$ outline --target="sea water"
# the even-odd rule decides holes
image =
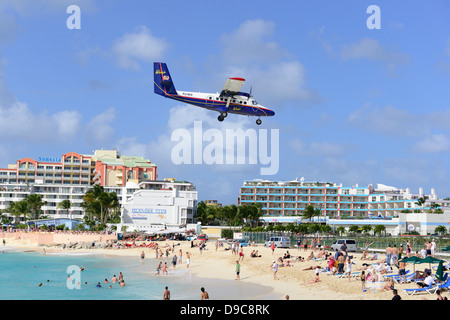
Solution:
[[[194,276],[187,270],[186,265],[180,265],[173,269],[169,260],[163,262],[167,262],[169,275],[155,275],[158,261],[154,258],[145,258],[143,262],[138,257],[108,256],[97,254],[71,252],[67,253],[56,253],[20,252],[1,250],[0,255],[0,300],[148,300],[161,300],[165,286],[169,287],[172,299],[191,299],[198,300],[200,296],[200,288],[205,286],[212,299],[273,299],[270,288],[258,285],[239,283],[233,280],[200,279]],[[73,267],[84,267],[83,271],[79,272],[79,286],[68,285],[68,276],[74,276]],[[123,273],[126,286],[121,288],[118,283],[111,283],[111,279],[114,275],[119,276],[119,272]],[[103,283],[107,278],[110,283]],[[101,287],[96,286],[100,282]]]

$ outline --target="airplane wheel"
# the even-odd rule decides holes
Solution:
[[[226,118],[228,114],[226,113],[228,112],[222,112],[221,114],[223,118]]]
[[[257,119],[256,122],[257,125],[261,125],[262,122],[261,119]]]
[[[221,123],[224,119],[225,118],[221,115],[220,116],[219,114],[218,119]]]

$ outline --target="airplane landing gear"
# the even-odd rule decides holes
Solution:
[[[228,114],[226,113],[228,112],[222,112],[221,114],[223,118],[226,118]]]
[[[218,121],[222,122],[224,119],[225,118],[221,115],[218,116]]]
[[[261,125],[262,122],[261,119],[258,118],[256,121],[257,126],[258,125]]]

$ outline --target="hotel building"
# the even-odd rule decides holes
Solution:
[[[264,214],[262,220],[268,223],[301,223],[301,217],[305,208],[310,205],[321,210],[321,215],[314,220],[330,224],[332,227],[368,224],[372,225],[383,224],[388,232],[392,234],[415,230],[423,234],[434,233],[434,228],[441,224],[450,228],[450,201],[438,199],[434,189],[431,189],[431,194],[424,194],[422,187],[417,194],[411,193],[410,189],[400,189],[379,184],[376,189],[371,185],[365,187],[353,186],[349,187],[327,182],[307,182],[303,181],[273,181],[259,180],[245,181],[240,188],[239,205],[255,203],[261,203]],[[442,209],[444,214],[426,214],[426,211],[431,209],[431,203],[435,203],[439,206],[433,209]],[[416,203],[419,197],[425,197],[427,201],[423,208]]]
[[[276,182],[260,180],[244,181],[240,189],[240,204],[260,202],[267,216],[281,216],[302,215],[306,206],[311,205],[321,210],[323,215],[335,219],[345,217],[361,217],[370,218],[371,216],[392,218],[397,216],[402,211],[407,210],[422,209],[415,203],[418,197],[426,197],[430,200],[438,200],[433,188],[430,195],[424,195],[422,190],[417,194],[412,194],[409,189],[399,189],[378,184],[376,189],[371,185],[364,187],[355,186],[347,187],[330,183],[320,182],[289,181],[285,182],[281,181]]]
[[[154,206],[164,205],[167,213],[164,218],[159,220],[158,224],[192,223],[197,203],[197,192],[192,184],[185,182],[178,182],[170,179],[166,181],[157,181],[157,166],[145,158],[121,155],[115,150],[96,150],[93,155],[82,154],[71,152],[64,154],[59,158],[40,158],[36,160],[29,158],[18,159],[15,164],[9,164],[8,168],[0,169],[0,209],[7,210],[11,203],[22,200],[29,194],[42,194],[42,200],[47,203],[41,208],[43,215],[52,218],[66,218],[81,219],[85,216],[81,205],[84,194],[95,184],[101,184],[106,192],[116,192],[123,211],[125,202],[128,208],[138,198],[145,201]],[[58,208],[58,204],[64,200],[71,200],[71,208],[68,212]],[[179,204],[179,198],[185,197],[188,189],[192,192],[188,194],[189,200],[185,204]],[[163,191],[171,190],[169,195]],[[5,216],[10,216],[7,212]]]

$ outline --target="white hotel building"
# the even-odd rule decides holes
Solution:
[[[410,189],[400,189],[379,184],[376,189],[371,185],[365,187],[353,186],[349,187],[326,182],[281,181],[253,180],[244,182],[240,189],[239,204],[261,203],[264,214],[263,220],[268,223],[300,223],[302,214],[307,205],[311,205],[321,210],[321,220],[335,227],[342,225],[347,226],[357,224],[385,225],[389,233],[397,234],[413,228],[421,234],[434,233],[434,228],[440,224],[450,228],[450,201],[439,200],[433,188],[430,194],[424,194],[421,188],[417,194],[411,193]],[[425,212],[431,209],[431,203],[437,203],[439,207],[434,209],[442,209],[445,214],[412,213],[419,211]],[[418,206],[416,202],[419,197],[426,197],[427,201],[423,207]]]
[[[43,215],[51,219],[64,218],[81,219],[85,216],[81,206],[83,195],[95,184],[101,184],[106,192],[116,192],[121,205],[122,221],[131,231],[142,229],[148,229],[150,225],[157,227],[177,226],[193,222],[197,204],[197,192],[194,185],[186,181],[179,182],[172,179],[165,181],[156,181],[156,165],[141,157],[121,156],[114,150],[96,150],[93,155],[83,155],[71,152],[63,155],[59,158],[41,158],[37,160],[26,158],[20,160],[4,169],[0,169],[0,210],[7,210],[12,202],[22,201],[29,194],[40,194],[46,203],[41,209]],[[71,200],[71,207],[69,211],[58,208],[58,204],[64,200]],[[132,209],[144,208],[145,214],[134,214]],[[155,214],[150,214],[149,208],[153,210]],[[4,215],[12,217],[7,211]]]

